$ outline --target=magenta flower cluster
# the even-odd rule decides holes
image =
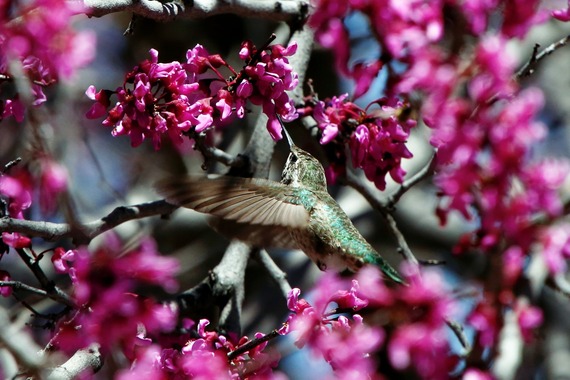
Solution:
[[[214,331],[205,330],[210,323],[207,319],[201,319],[195,327],[193,321],[185,320],[187,331],[193,331],[192,337],[186,336],[180,337],[178,345],[166,341],[161,344],[155,344],[139,351],[137,360],[131,369],[122,371],[117,378],[121,380],[134,380],[139,379],[141,375],[147,376],[151,373],[153,378],[174,379],[279,379],[279,374],[272,371],[277,364],[279,356],[264,352],[267,342],[262,343],[229,360],[227,355],[249,341],[247,335],[235,341]],[[260,333],[255,333],[256,340],[264,336]]]
[[[160,256],[153,241],[149,239],[141,242],[139,246],[124,252],[122,244],[114,234],[108,234],[104,245],[90,253],[86,248],[71,250],[55,249],[52,261],[57,272],[68,274],[73,284],[73,300],[78,308],[70,312],[70,315],[59,322],[51,342],[65,352],[73,352],[94,342],[99,343],[103,352],[107,352],[112,348],[119,348],[127,357],[134,358],[137,347],[147,344],[148,337],[173,330],[177,321],[177,311],[170,306],[161,304],[152,299],[134,292],[142,286],[156,286],[170,292],[177,290],[177,283],[174,277],[178,269],[178,262],[174,259]]]
[[[411,130],[416,124],[415,120],[400,117],[406,107],[403,103],[394,99],[383,98],[373,103],[364,109],[347,100],[348,93],[337,97],[314,102],[314,106],[308,106],[298,112],[303,115],[312,115],[316,121],[321,134],[320,144],[324,144],[331,164],[327,169],[327,175],[330,182],[334,182],[337,177],[345,175],[347,157],[344,148],[347,144],[350,148],[352,165],[356,168],[362,168],[367,178],[375,184],[378,189],[384,190],[386,186],[386,177],[388,173],[395,182],[402,183],[406,173],[401,166],[402,159],[411,158],[413,154],[405,147]]]
[[[187,51],[185,63],[174,62],[162,63],[158,62],[158,51],[150,50],[151,59],[144,61],[127,74],[123,86],[114,91],[104,90],[97,92],[94,86],[90,86],[85,94],[96,102],[87,113],[88,118],[106,117],[102,125],[113,127],[113,136],[128,135],[133,146],[138,146],[146,139],[150,139],[156,150],[160,148],[164,135],[175,143],[181,142],[184,135],[191,130],[197,133],[226,124],[234,117],[243,118],[246,112],[247,101],[262,107],[262,111],[268,116],[267,128],[272,137],[277,140],[282,137],[278,115],[287,122],[295,119],[297,115],[294,107],[286,92],[295,88],[299,81],[287,58],[296,52],[296,43],[286,47],[275,45],[258,50],[249,42],[244,42],[238,56],[245,62],[244,68],[238,73],[218,55],[211,55],[201,44]],[[114,107],[107,111],[111,104],[110,98],[114,93],[118,99]],[[223,67],[231,73],[230,79],[226,79],[220,71]]]
[[[3,94],[8,86],[13,85],[13,65],[20,65],[27,78],[30,82],[33,99],[33,105],[39,105],[47,101],[43,89],[63,77],[70,77],[79,68],[90,62],[95,53],[95,35],[90,32],[76,32],[71,26],[71,18],[83,10],[81,3],[62,0],[48,0],[18,1],[6,0],[0,6],[0,86],[4,87]],[[11,98],[1,99],[0,106],[0,119],[12,116],[19,122],[23,121],[25,108],[21,98],[17,95]]]
[[[463,237],[456,249],[456,254],[474,249],[498,257],[500,264],[487,277],[486,285],[500,281],[497,287],[484,290],[484,294],[467,319],[476,331],[476,351],[496,345],[504,320],[504,310],[514,310],[523,338],[529,339],[531,330],[541,324],[542,317],[539,309],[531,305],[515,286],[524,275],[524,266],[532,249],[540,248],[551,275],[560,275],[567,270],[566,259],[570,257],[570,242],[567,225],[557,222],[564,210],[558,191],[569,174],[570,165],[566,160],[533,159],[533,146],[546,135],[546,128],[535,119],[543,104],[542,92],[533,88],[521,90],[515,76],[515,61],[506,50],[506,40],[515,37],[523,37],[530,27],[547,19],[548,11],[539,9],[540,1],[503,0],[475,1],[355,1],[320,0],[316,4],[315,11],[309,22],[317,31],[317,38],[323,46],[333,48],[338,68],[356,81],[355,95],[360,95],[371,83],[373,70],[362,70],[363,66],[388,71],[386,90],[389,98],[422,100],[415,107],[432,131],[431,144],[437,148],[435,182],[439,190],[439,206],[436,211],[444,224],[450,212],[458,212],[466,218],[477,220],[478,228]],[[352,12],[359,12],[370,20],[371,33],[381,45],[382,55],[374,61],[348,67],[351,56],[344,18]],[[469,60],[456,59],[443,37],[447,33],[452,41],[460,43],[476,37]],[[445,30],[443,9],[454,10],[465,23],[465,29]],[[337,132],[328,120],[316,117],[323,132],[322,144]],[[344,141],[343,147],[349,145],[355,162],[360,162],[360,145]],[[553,11],[553,17],[568,22],[568,9]],[[353,131],[359,142],[367,140],[367,130]],[[476,369],[466,369],[465,373],[480,374],[482,379],[486,375]]]
[[[288,306],[292,313],[281,332],[296,335],[296,344],[301,347],[306,346],[324,358],[331,366],[338,378],[379,378],[377,357],[387,357],[390,363],[382,363],[382,367],[390,366],[395,371],[415,373],[421,379],[447,379],[457,360],[450,353],[445,321],[451,312],[452,303],[440,277],[432,273],[426,273],[422,279],[416,275],[407,275],[410,287],[395,289],[386,287],[377,268],[369,267],[362,269],[351,281],[343,279],[332,273],[325,274],[319,281],[314,290],[314,300],[313,305],[301,298],[299,289],[294,289],[289,293]]]
[[[31,171],[29,167],[16,167],[11,169],[9,173],[0,174],[0,199],[6,206],[6,210],[0,211],[5,212],[7,216],[18,219],[25,219],[25,213],[31,206],[35,191],[37,189],[37,197],[40,211],[46,215],[50,215],[54,212],[58,202],[59,195],[66,191],[68,183],[68,174],[66,169],[61,165],[48,156],[44,155],[38,159],[39,165]],[[15,248],[22,248],[30,246],[31,240],[27,237],[19,233],[2,232],[1,238],[2,242],[8,246]],[[0,249],[0,258],[2,253]]]

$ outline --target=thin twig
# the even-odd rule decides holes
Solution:
[[[347,184],[352,187],[365,197],[365,198],[375,210],[379,211],[386,221],[391,231],[397,240],[400,252],[406,260],[417,266],[420,264],[417,259],[413,254],[406,241],[403,235],[399,229],[395,220],[388,210],[374,195],[370,190],[353,175],[349,173],[345,179]]]
[[[240,346],[233,351],[228,353],[228,360],[232,360],[244,353],[247,352],[263,343],[273,339],[280,336],[279,332],[276,328],[274,330],[260,338],[253,339]]]
[[[123,36],[129,36],[134,35],[135,31],[135,28],[138,20],[138,16],[137,15],[133,13],[131,17],[131,19],[126,30],[124,31]]]
[[[32,272],[44,290],[46,290],[46,295],[50,298],[67,306],[73,308],[77,307],[69,295],[57,286],[56,286],[54,282],[48,279],[39,264],[39,261],[32,258],[26,251],[26,249],[16,249],[16,251],[22,260]]]
[[[412,263],[416,266],[419,266],[419,262],[409,247],[405,238],[401,231],[399,229],[393,215],[389,213],[385,213],[384,216],[393,234],[396,238],[399,247],[398,251],[401,253],[405,260]]]
[[[435,153],[430,159],[428,163],[419,171],[410,178],[404,181],[397,191],[390,196],[383,204],[388,210],[393,210],[396,204],[399,200],[408,190],[419,182],[428,177],[433,171],[435,164]]]
[[[514,75],[515,79],[519,80],[525,77],[532,75],[540,61],[560,48],[568,44],[570,40],[570,35],[568,35],[553,43],[547,47],[538,54],[538,49],[540,45],[535,44],[532,55],[528,62],[520,69]]]
[[[195,149],[199,150],[204,157],[206,161],[205,165],[207,166],[207,163],[210,159],[221,163],[228,167],[234,167],[238,168],[243,166],[246,162],[245,158],[241,155],[233,156],[222,150],[216,147],[210,146],[205,143],[205,136],[202,134],[196,134],[194,132],[191,136],[195,142]]]
[[[464,351],[461,356],[466,358],[470,353],[472,349],[471,345],[467,337],[464,332],[464,329],[462,325],[456,321],[446,318],[445,321],[448,326],[454,333],[463,347]]]
[[[151,216],[162,215],[168,215],[179,207],[168,203],[164,200],[160,200],[152,202],[129,206],[120,206],[114,209],[112,212],[98,220],[76,226],[72,226],[67,223],[55,223],[40,221],[33,221],[4,217],[0,218],[0,232],[15,232],[24,234],[30,237],[40,237],[47,241],[55,241],[64,238],[72,238],[78,244],[87,244],[95,237],[125,222]]]
[[[285,299],[287,298],[289,293],[292,289],[291,286],[287,280],[287,276],[272,259],[266,250],[262,249],[254,252],[254,257],[262,266],[279,287]]]
[[[3,170],[0,172],[3,174],[7,173],[12,167],[18,164],[22,160],[21,157],[17,157],[17,158],[5,164]]]
[[[420,265],[425,266],[434,266],[445,265],[447,261],[443,260],[431,259],[426,259],[424,260],[420,259],[419,261]]]
[[[551,281],[546,281],[546,285],[550,286],[554,289],[557,290],[567,297],[570,298],[570,284],[565,277],[564,274],[558,274],[554,276],[553,276]]]
[[[48,292],[42,289],[31,286],[26,284],[19,281],[0,281],[0,287],[6,286],[8,287],[12,287],[14,291],[23,290],[24,290],[43,296],[48,296]]]

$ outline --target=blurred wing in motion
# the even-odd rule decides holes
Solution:
[[[235,221],[236,227],[241,224],[253,226],[264,226],[292,228],[300,228],[307,225],[309,218],[309,214],[296,195],[292,188],[277,182],[261,179],[249,179],[233,177],[206,178],[195,176],[186,176],[186,177],[167,179],[156,183],[156,189],[168,202],[227,220]]]

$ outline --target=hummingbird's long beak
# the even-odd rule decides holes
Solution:
[[[288,142],[290,146],[291,147],[295,146],[295,145],[291,137],[285,127],[284,124],[281,119],[279,115],[276,115],[276,116],[280,123],[284,132]]]

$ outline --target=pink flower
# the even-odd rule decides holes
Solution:
[[[490,373],[489,372],[478,369],[472,368],[468,368],[464,373],[462,379],[463,380],[493,380],[495,377]]]
[[[68,181],[68,173],[65,167],[54,161],[48,158],[43,158],[41,165],[41,169],[42,169],[39,186],[40,186],[40,197],[39,201],[40,207],[44,213],[52,213],[57,208],[57,199],[60,194],[67,189]]]
[[[508,288],[513,287],[519,278],[523,271],[525,255],[521,248],[517,246],[512,246],[507,249],[503,254],[503,277],[504,286]]]
[[[88,98],[96,102],[85,115],[89,119],[95,119],[101,117],[105,115],[110,104],[110,91],[102,90],[96,92],[96,87],[92,85],[88,87],[85,93]]]
[[[402,183],[405,173],[401,166],[401,160],[405,158],[411,158],[412,154],[405,145],[409,136],[410,130],[416,123],[412,120],[400,120],[396,115],[405,105],[394,99],[382,98],[369,105],[365,110],[346,100],[347,94],[316,102],[314,107],[303,110],[304,114],[312,113],[322,134],[320,142],[325,145],[334,141],[338,142],[328,150],[330,160],[338,170],[332,173],[340,173],[346,162],[346,153],[343,144],[348,143],[352,154],[352,163],[354,167],[363,169],[368,179],[374,182],[379,189],[383,190],[386,185],[385,177],[388,173],[396,182]],[[377,105],[381,109],[374,109]]]
[[[504,17],[501,33],[508,37],[524,37],[530,28],[536,24],[542,23],[547,20],[548,16],[547,12],[539,8],[541,2],[538,0],[511,0],[505,2]]]
[[[343,378],[375,377],[376,373],[375,363],[370,359],[375,351],[386,350],[391,364],[395,370],[407,371],[412,369],[421,377],[427,379],[448,378],[454,362],[449,355],[449,345],[446,335],[446,317],[450,310],[451,303],[447,296],[448,292],[439,276],[433,273],[425,273],[423,279],[418,276],[408,276],[410,287],[390,290],[384,283],[380,271],[373,267],[366,267],[351,281],[344,280],[333,274],[326,273],[316,285],[314,306],[299,298],[300,292],[297,288],[289,292],[288,307],[295,313],[290,316],[282,333],[294,333],[297,347],[308,346],[331,364],[336,376]],[[336,314],[350,309],[365,312],[369,320],[382,323],[385,328],[366,325],[360,315],[352,314],[351,318]]]
[[[0,176],[0,196],[7,199],[9,216],[21,219],[23,218],[23,211],[27,210],[31,205],[32,178],[26,170],[19,170],[13,176],[5,175]]]
[[[523,300],[520,300],[516,307],[517,318],[520,330],[522,335],[525,342],[529,342],[533,340],[534,336],[534,330],[542,325],[543,319],[543,313],[541,309],[535,306],[529,305],[527,301]]]
[[[65,251],[62,247],[57,247],[54,251],[51,260],[57,273],[68,273],[72,267],[68,263],[75,261],[76,251],[72,250]]]
[[[376,77],[382,68],[384,64],[380,61],[376,61],[369,64],[358,63],[354,66],[352,70],[352,77],[356,80],[356,85],[353,96],[355,100],[356,99],[365,94],[368,90],[373,81]]]
[[[23,121],[25,113],[25,109],[23,104],[18,97],[11,99],[7,99],[4,104],[2,113],[1,118],[3,119],[8,117],[13,116],[15,120],[19,123]]]
[[[151,299],[131,293],[139,286],[157,285],[171,291],[175,287],[174,273],[176,265],[171,258],[164,258],[156,254],[154,244],[145,241],[140,246],[124,253],[120,242],[109,234],[104,245],[91,254],[83,247],[74,252],[62,254],[61,250],[56,250],[54,264],[61,269],[68,272],[74,286],[73,299],[80,307],[77,313],[68,320],[61,321],[55,336],[56,343],[65,351],[72,351],[94,342],[101,344],[102,350],[107,351],[113,347],[120,347],[128,357],[132,357],[141,340],[139,330],[143,325],[147,336],[172,330],[176,323],[176,311],[169,306],[160,304]]]
[[[405,325],[399,328],[391,339],[388,346],[388,351],[390,360],[394,367],[400,370],[403,370],[413,366],[419,375],[425,379],[447,379],[449,375],[448,373],[450,369],[443,359],[446,358],[448,347],[445,331],[442,328],[436,329],[429,325],[419,323],[415,323],[408,326]]]
[[[467,318],[468,323],[474,327],[478,334],[479,344],[484,347],[492,347],[495,343],[498,337],[499,329],[498,312],[495,307],[489,304],[486,300],[481,300]]]
[[[570,225],[565,223],[548,227],[542,230],[540,235],[540,239],[542,246],[542,254],[549,272],[554,275],[566,272],[567,268],[566,260],[570,257]]]
[[[7,245],[17,249],[31,247],[31,239],[18,233],[14,233],[2,232],[2,241]]]
[[[77,32],[70,26],[72,17],[83,10],[79,3],[72,3],[62,0],[34,0],[29,2],[21,3],[9,2],[8,7],[1,16],[0,29],[0,73],[10,78],[14,73],[10,72],[7,62],[11,60],[19,60],[25,74],[33,84],[31,90],[34,98],[33,105],[37,106],[46,101],[43,89],[57,81],[61,77],[70,78],[76,70],[90,62],[94,56],[95,38],[94,33],[85,31]],[[24,113],[24,107],[17,95],[12,99],[0,100],[2,114],[2,118],[12,116],[19,122],[23,121]],[[6,80],[2,86],[11,85]]]
[[[218,55],[211,55],[201,44],[188,50],[186,63],[175,62],[163,63],[158,62],[158,51],[150,49],[150,59],[142,62],[126,75],[125,83],[115,91],[102,90],[97,93],[92,85],[85,93],[96,102],[87,113],[87,118],[95,118],[108,114],[102,125],[113,127],[112,136],[129,135],[132,146],[138,146],[146,139],[151,139],[155,149],[160,149],[164,135],[176,144],[182,143],[185,133],[192,128],[199,133],[211,129],[214,125],[221,126],[227,124],[234,115],[242,119],[246,113],[245,107],[247,100],[262,107],[268,118],[268,130],[274,139],[281,139],[281,126],[276,118],[277,114],[286,121],[293,121],[298,115],[286,92],[295,88],[298,83],[297,75],[293,70],[286,57],[296,53],[296,43],[286,48],[279,45],[271,46],[259,53],[252,44],[246,44],[247,48],[240,53],[246,62],[243,70],[237,72]],[[219,67],[226,67],[235,77],[227,80],[219,72]],[[111,110],[106,111],[110,105],[109,96],[114,93],[119,100]]]
[[[158,380],[164,380],[168,379],[167,374],[161,370],[161,369],[157,364],[161,356],[161,349],[156,345],[152,345],[143,350],[140,350],[137,355],[137,359],[131,368],[120,370],[114,378],[118,380],[139,380],[143,378],[150,378]]]
[[[553,17],[558,20],[564,22],[570,21],[570,2],[569,0],[567,8],[563,9],[560,9],[552,11],[552,17]]]
[[[5,297],[10,297],[12,293],[13,289],[12,286],[0,286],[0,296]],[[10,275],[7,271],[1,270],[0,271],[0,281],[10,281],[12,280]]]

